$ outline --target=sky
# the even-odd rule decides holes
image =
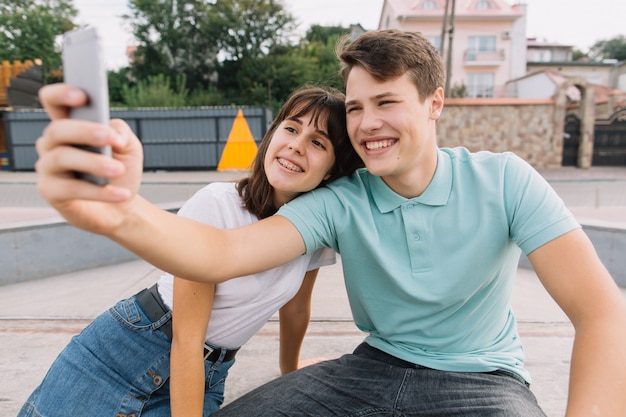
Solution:
[[[618,35],[626,35],[626,0],[525,0],[527,7],[527,36],[572,46],[585,52],[598,40],[609,39]],[[283,0],[286,7],[300,24],[302,34],[311,24],[348,26],[359,22],[367,30],[377,29],[381,10],[384,0]],[[131,32],[124,26],[119,16],[128,12],[127,6],[128,0],[74,0],[74,5],[80,11],[76,23],[98,26],[102,39],[108,68],[113,69],[127,65],[125,50],[133,41]],[[508,0],[511,5],[515,0]]]

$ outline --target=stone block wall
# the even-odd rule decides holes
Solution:
[[[555,114],[555,100],[491,99],[464,99],[446,99],[443,113],[438,123],[438,143],[440,147],[448,147],[463,146],[472,151],[487,150],[495,152],[511,151],[523,158],[537,169],[556,168],[561,166],[563,147],[563,140],[562,136],[564,120]]]

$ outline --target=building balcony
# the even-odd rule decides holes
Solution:
[[[504,49],[488,51],[468,50],[464,51],[464,66],[498,66],[502,65],[505,61],[505,52]]]

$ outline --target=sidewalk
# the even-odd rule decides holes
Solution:
[[[0,357],[0,416],[13,416],[30,393],[39,383],[49,366],[68,341],[94,318],[117,302],[154,283],[161,272],[141,260],[128,263],[7,286],[0,291],[0,344],[3,348]],[[524,342],[528,360],[527,365],[534,379],[533,391],[549,417],[564,415],[573,331],[567,319],[545,291],[534,274],[530,270],[520,269],[514,293],[513,306],[519,321],[520,334]],[[352,323],[339,264],[321,269],[314,292],[311,321],[300,359],[333,358],[351,351],[362,341],[363,335]],[[275,317],[240,350],[227,382],[227,402],[261,384],[278,376],[278,324]]]
[[[0,300],[0,416],[14,416],[25,399],[40,381],[51,363],[70,338],[117,301],[153,284],[161,272],[142,260],[1,287]],[[545,291],[532,271],[520,267],[514,292],[513,305],[527,354],[527,366],[534,380],[532,388],[548,417],[564,416],[573,330],[567,319]],[[314,292],[311,322],[300,359],[333,358],[353,350],[364,337],[352,323],[339,264],[321,269]],[[626,168],[603,168],[584,171],[568,168],[543,173],[576,215],[604,222],[626,224]],[[262,383],[278,376],[278,324],[274,317],[241,351],[227,381],[226,398],[228,402]],[[38,214],[41,218],[57,216],[37,195],[34,184],[36,174],[0,172],[0,225],[33,220]],[[195,172],[183,173],[157,173],[145,173],[142,194],[155,203],[183,201],[207,182],[238,178],[242,173]]]

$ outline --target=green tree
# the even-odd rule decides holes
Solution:
[[[584,60],[588,58],[588,55],[584,52],[578,49],[574,49],[573,51],[572,58],[573,61],[580,61]]]
[[[212,6],[209,0],[129,0],[130,14],[123,17],[129,22],[138,45],[131,70],[134,77],[139,80],[162,74],[174,82],[179,76],[184,75],[189,89],[204,88],[208,86],[214,73],[215,62],[217,51],[217,41],[214,29],[208,24],[210,11]]]
[[[254,100],[254,105],[264,105],[276,112],[291,92],[302,84],[317,81],[317,59],[302,54],[298,47],[286,45],[274,47],[263,59],[257,61],[261,69],[255,73],[251,70],[250,61],[246,59],[241,72],[245,79],[249,79],[249,85],[245,86],[248,96]]]
[[[108,86],[110,105],[113,107],[125,105],[123,93],[124,89],[132,86],[136,83],[131,82],[130,78],[129,69],[128,67],[124,67],[117,70],[111,70],[107,72]]]
[[[602,40],[598,41],[592,45],[589,51],[589,56],[595,60],[612,59],[616,59],[620,61],[626,60],[626,35],[619,35],[607,40]]]
[[[277,96],[271,94],[278,83],[276,61],[286,55],[297,54],[289,45],[289,38],[293,33],[295,18],[285,11],[281,3],[274,0],[215,0],[210,16],[210,25],[216,29],[222,58],[218,70],[218,88],[232,101],[240,97],[242,104],[266,104]]]
[[[136,108],[143,107],[182,107],[186,105],[186,100],[188,93],[185,87],[185,76],[181,75],[176,78],[174,87],[171,86],[170,79],[161,74],[155,76],[151,76],[144,80],[140,81],[134,86],[123,85],[121,93],[124,101],[128,107]]]
[[[51,75],[60,70],[61,66],[61,52],[59,44],[55,42],[57,37],[75,26],[73,21],[78,11],[74,8],[72,0],[1,0],[0,5],[0,60],[12,60],[41,59],[44,77],[44,81],[49,79]]]
[[[214,0],[208,24],[215,29],[220,49],[226,60],[236,61],[248,58],[257,58],[266,55],[274,46],[287,44],[294,28],[294,18],[283,7],[281,2],[273,0]]]
[[[339,74],[339,63],[336,54],[336,46],[338,41],[344,36],[349,33],[349,28],[339,27],[340,26],[325,27],[317,25],[312,25],[300,45],[304,54],[317,60],[317,76],[316,80],[341,90],[344,88],[343,82]]]
[[[350,29],[340,26],[330,26],[312,25],[307,31],[305,36],[305,40],[310,43],[317,42],[322,44],[326,44],[330,41],[341,37],[346,34],[350,33]]]
[[[293,45],[295,20],[284,8],[280,0],[129,0],[131,13],[126,17],[132,28],[139,45],[131,69],[131,79],[142,80],[162,74],[174,84],[178,75],[187,76],[187,103],[195,105],[261,105],[277,109],[294,89],[304,83],[325,83],[343,89],[343,84],[338,75],[338,65],[334,50],[339,37],[349,32],[348,28],[313,26],[306,38]]]

